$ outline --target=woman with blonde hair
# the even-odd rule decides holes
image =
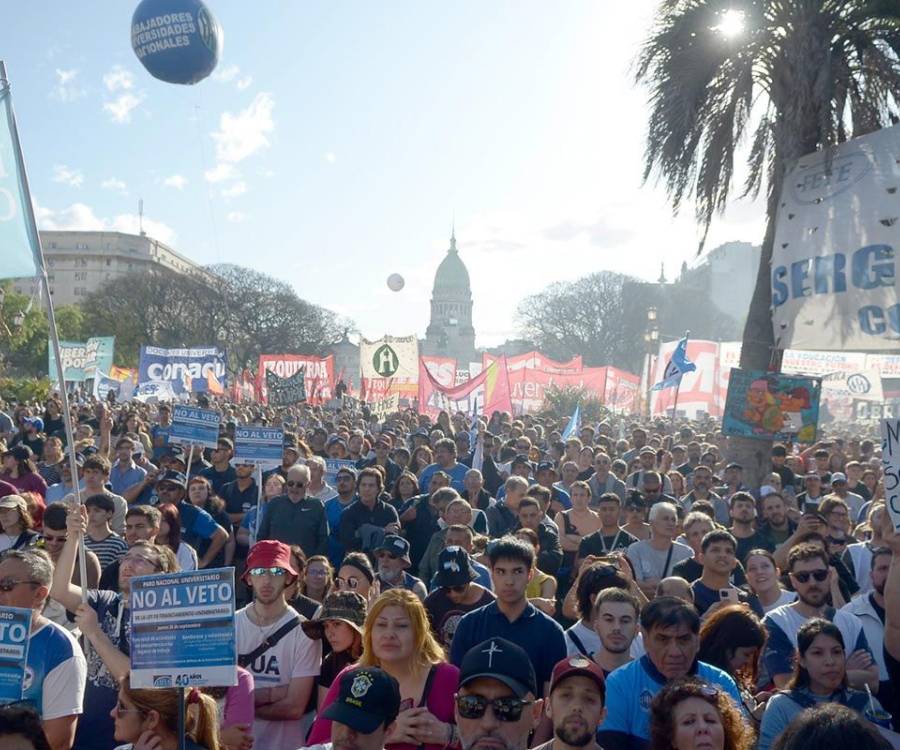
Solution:
[[[456,743],[457,736],[454,721],[454,695],[458,687],[459,669],[445,661],[444,651],[432,634],[427,613],[419,597],[405,589],[391,589],[380,596],[371,607],[366,618],[363,633],[363,653],[355,666],[378,666],[398,681],[402,700],[400,713],[388,732],[385,745],[393,750],[439,750]],[[337,699],[340,678],[338,674],[319,708],[320,715],[313,724],[308,740],[309,745],[327,742],[331,734],[331,722],[320,717],[325,708]]]
[[[130,687],[127,678],[120,683],[118,699],[110,714],[114,721],[115,740],[127,744],[120,745],[116,750],[179,750],[178,722],[180,690],[174,689],[135,689]],[[218,723],[216,703],[212,697],[202,693],[196,688],[192,688],[184,694],[185,727],[184,750],[219,750]]]

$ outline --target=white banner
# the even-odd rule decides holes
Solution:
[[[823,151],[804,156],[787,170],[778,213],[772,264],[773,327],[778,347],[863,351],[897,349],[900,338],[900,277],[895,270],[895,248],[900,245],[900,125],[845,142],[832,151],[829,164]]]
[[[414,336],[398,337],[386,336],[376,341],[360,340],[360,366],[362,383],[367,401],[377,400],[385,397],[390,393],[397,393],[403,397],[414,397],[417,391],[419,368],[418,339]]]

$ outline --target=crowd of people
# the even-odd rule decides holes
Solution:
[[[376,420],[367,412],[206,402],[222,414],[219,440],[214,451],[171,444],[172,414],[168,404],[82,402],[72,408],[75,476],[72,472],[61,403],[0,405],[0,605],[33,611],[22,701],[0,708],[0,748],[175,750],[182,720],[189,750],[380,750],[628,750],[786,750],[853,743],[854,748],[900,747],[900,591],[900,538],[886,506],[879,444],[864,430],[837,433],[813,445],[774,445],[769,474],[755,479],[728,455],[727,439],[713,420],[675,422],[613,415],[565,437],[567,419],[496,413],[484,420],[442,412],[435,420],[408,410]],[[180,690],[130,687],[130,582],[136,575],[235,567],[237,684]],[[284,428],[282,464],[258,476],[254,466],[234,462],[234,430],[239,423]]]

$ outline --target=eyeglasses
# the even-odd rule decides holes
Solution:
[[[17,580],[10,578],[0,579],[0,591],[7,593],[11,592],[17,585],[23,584],[40,585],[39,582],[31,580]]]
[[[335,584],[338,589],[346,588],[352,590],[356,590],[359,586],[359,579],[355,577],[344,578],[338,576],[335,580]]]
[[[286,575],[286,570],[279,567],[256,567],[249,570],[249,575],[260,577],[266,575],[270,575],[274,577],[282,577]]]
[[[296,487],[303,488],[307,485],[303,482],[291,481],[286,481],[285,484],[288,487]]]
[[[151,566],[157,570],[160,566],[158,562],[142,555],[136,554],[129,554],[121,558],[120,566],[126,563],[126,562],[134,565],[139,563]]]
[[[809,581],[811,576],[816,582],[824,582],[830,573],[827,569],[819,569],[814,571],[805,571],[796,573],[792,572],[790,574],[798,583],[805,584]]]
[[[115,712],[117,716],[132,713],[144,714],[146,712],[144,710],[137,708],[133,708],[129,709],[120,701],[118,701],[115,707]]]
[[[307,569],[307,575],[315,577],[325,577],[329,574],[324,570],[312,569]]]
[[[455,699],[458,713],[463,719],[479,719],[483,717],[489,705],[496,718],[502,722],[514,722],[519,720],[525,707],[531,705],[534,701],[527,701],[513,697],[505,697],[489,700],[481,695],[457,695]]]

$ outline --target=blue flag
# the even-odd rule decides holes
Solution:
[[[16,278],[36,276],[42,266],[40,258],[40,247],[22,163],[9,87],[6,81],[0,79],[0,106],[4,110],[0,116],[0,278]]]
[[[679,385],[683,374],[696,370],[696,365],[687,359],[686,348],[688,339],[686,334],[678,343],[674,352],[665,369],[662,380],[654,385],[651,390],[656,391],[678,386]]]
[[[567,440],[571,437],[577,437],[577,434],[580,428],[580,403],[578,403],[575,408],[566,427],[561,436],[561,440]]]

